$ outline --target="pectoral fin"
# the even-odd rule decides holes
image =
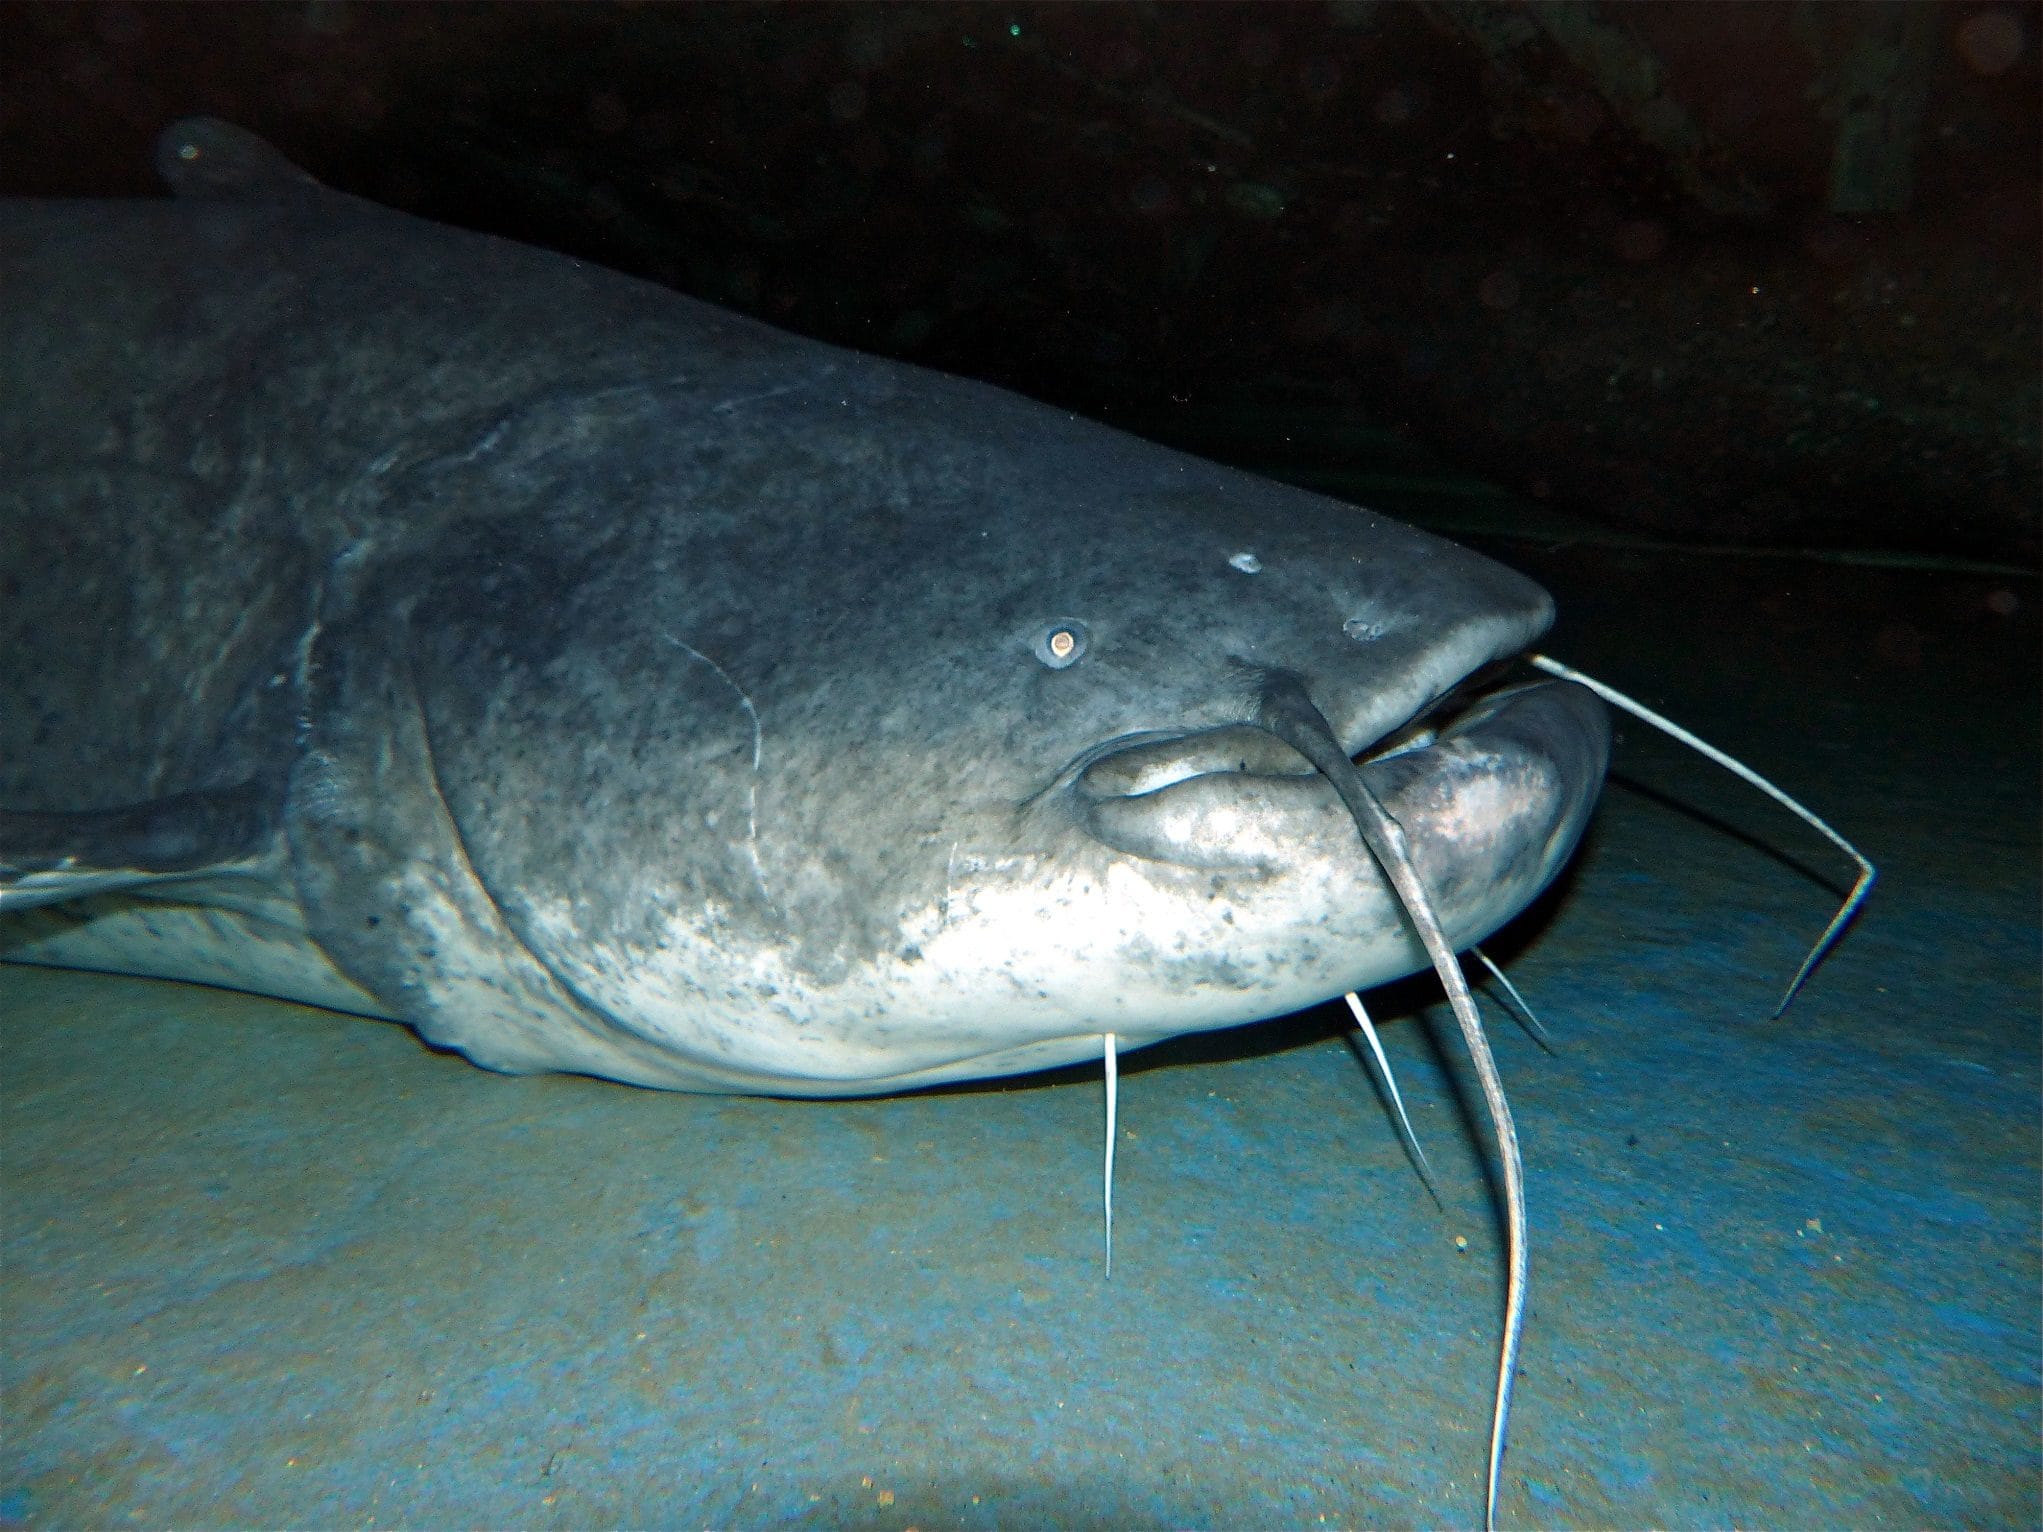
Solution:
[[[189,879],[250,866],[262,858],[275,841],[274,792],[251,781],[229,789],[188,792],[117,808],[77,812],[0,811],[0,910],[10,911],[154,883]]]

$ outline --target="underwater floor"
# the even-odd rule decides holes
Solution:
[[[872,1102],[805,1104],[665,1095],[582,1079],[493,1077],[390,1026],[174,984],[0,967],[0,1234],[0,1523],[19,1526],[200,1525],[1435,1526],[1477,1522],[1503,1292],[1478,1105],[1445,1009],[1416,981],[1374,1002],[1446,1206],[1428,1199],[1333,1009],[1124,1059],[1114,1277],[1103,1280],[1098,1195],[1102,1092],[1097,1073]],[[1861,843],[1883,874],[1864,916],[1782,1021],[1767,1014],[1834,904],[1842,858],[1746,788],[1626,723],[1599,819],[1571,877],[1492,947],[1556,1036],[1552,1056],[1494,1010],[1489,1015],[1529,1169],[1532,1304],[1498,1515],[1507,1526],[2035,1526],[2039,1519],[2038,589],[2033,581],[1761,560],[1501,548],[1556,593],[1565,617],[1549,651],[1643,697],[1778,779]]]

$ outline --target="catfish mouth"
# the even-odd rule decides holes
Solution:
[[[1486,691],[1478,672],[1390,733],[1359,744],[1339,737],[1299,675],[1281,670],[1256,670],[1254,722],[1110,749],[1082,767],[1072,783],[1098,840],[1161,861],[1215,868],[1261,863],[1271,874],[1304,873],[1305,899],[1275,897],[1268,904],[1296,918],[1329,915],[1332,876],[1340,866],[1371,865],[1416,942],[1411,956],[1435,969],[1448,996],[1488,1107],[1503,1175],[1508,1257],[1505,1327],[1493,1404],[1485,1527],[1492,1528],[1512,1384],[1524,1323],[1527,1277],[1524,1172],[1517,1135],[1497,1067],[1457,955],[1525,908],[1572,853],[1601,784],[1610,737],[1601,702],[1587,687],[1563,680]],[[1109,1094],[1108,1143],[1112,1145],[1113,1038],[1104,1039]],[[1374,1042],[1366,1013],[1351,988],[1355,1017]]]
[[[1608,725],[1600,702],[1567,681],[1508,684],[1509,660],[1478,670],[1406,723],[1374,740],[1338,742],[1373,794],[1407,827],[1422,862],[1432,862],[1442,883],[1461,884],[1476,878],[1521,880],[1536,862],[1542,884],[1572,849],[1600,787],[1608,751]],[[1315,860],[1315,852],[1366,858],[1324,772],[1262,724],[1244,723],[1107,744],[1079,765],[1069,780],[1086,830],[1105,846],[1155,861],[1202,869],[1273,873]]]

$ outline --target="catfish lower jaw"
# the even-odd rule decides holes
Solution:
[[[1406,831],[1421,865],[1439,891],[1488,881],[1544,883],[1579,834],[1600,787],[1608,751],[1608,726],[1601,704],[1578,686],[1543,682],[1482,696],[1450,718],[1432,714],[1378,745],[1359,765],[1365,781]],[[1200,869],[1276,873],[1363,855],[1353,822],[1328,783],[1295,752],[1264,730],[1241,726],[1132,746],[1094,760],[1071,783],[1083,826],[1103,845],[1150,860]]]

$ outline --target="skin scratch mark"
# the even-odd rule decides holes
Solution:
[[[662,633],[662,637],[711,669],[733,692],[750,723],[752,731],[752,777],[747,790],[747,849],[758,887],[770,906],[773,902],[764,875],[757,844],[757,804],[758,782],[763,752],[763,730],[757,710],[751,698],[716,661],[670,634]]]
[[[746,406],[803,391],[805,384],[790,384],[722,401],[711,407],[714,414],[731,414]]]

